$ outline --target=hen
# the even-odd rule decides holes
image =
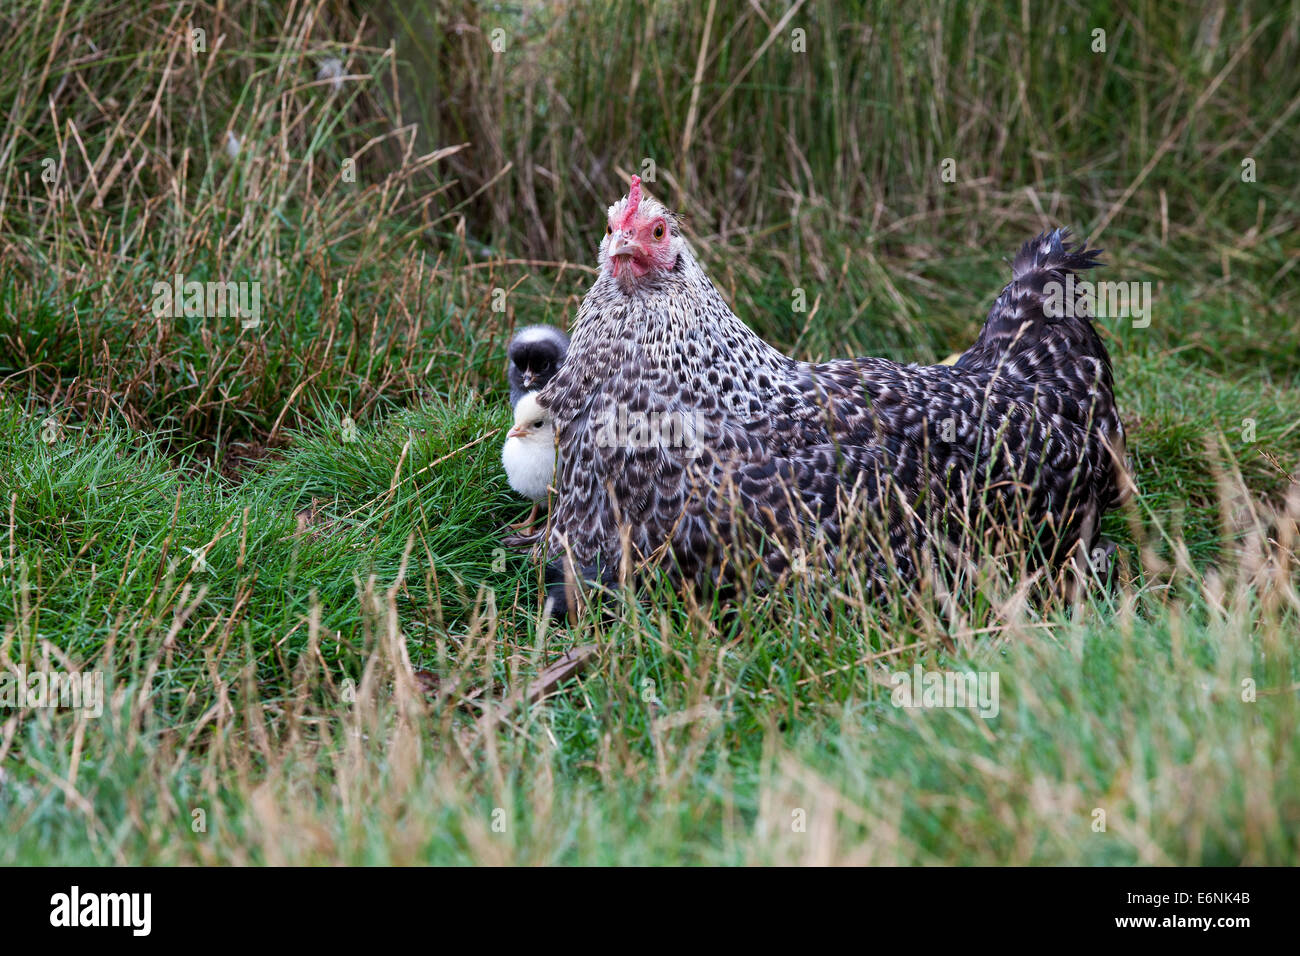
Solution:
[[[1100,516],[1126,495],[1123,428],[1115,407],[1110,357],[1077,300],[1056,317],[1045,314],[1049,284],[1095,264],[1098,253],[1070,247],[1060,229],[1026,242],[1012,265],[1012,280],[995,301],[976,342],[953,367],[906,365],[870,357],[815,363],[795,361],[763,341],[734,314],[699,266],[673,215],[633,181],[628,196],[609,208],[598,277],[579,307],[566,362],[538,399],[552,414],[559,445],[559,494],[545,546],[552,613],[563,613],[568,597],[563,581],[613,581],[627,549],[635,569],[664,565],[684,578],[717,583],[745,559],[775,575],[814,551],[835,564],[854,557],[877,588],[914,581],[932,560],[943,563],[997,537],[1010,539],[1052,565],[1095,543]]]

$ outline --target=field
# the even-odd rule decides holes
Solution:
[[[0,22],[0,627],[0,864],[1295,864],[1300,862],[1300,244],[1300,3],[1104,4],[1089,11],[1049,3],[685,3],[251,2],[143,5],[125,0],[5,0]],[[679,213],[701,262],[737,313],[782,350],[807,360],[863,353],[932,364],[970,345],[1023,240],[1059,224],[1107,251],[1100,278],[1151,290],[1149,315],[1097,318],[1113,360],[1138,493],[1103,529],[1118,545],[1113,589],[1095,585],[1080,602],[1033,598],[1018,575],[991,564],[951,602],[923,588],[875,604],[838,582],[814,579],[704,607],[662,583],[568,626],[542,620],[538,568],[500,539],[528,508],[507,486],[499,453],[509,421],[503,346],[516,325],[570,322],[592,277],[606,210],[634,175]],[[892,675],[916,669],[997,675],[998,712],[894,706]],[[103,680],[102,714],[3,697],[32,676],[79,674]],[[195,281],[258,294],[255,317],[167,301],[171,287]],[[575,649],[587,666],[556,681],[554,664]]]

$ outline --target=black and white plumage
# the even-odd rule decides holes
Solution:
[[[508,366],[507,371],[512,409],[524,394],[542,389],[549,383],[563,363],[569,346],[569,337],[559,329],[549,325],[532,325],[518,330],[507,345]]]
[[[969,550],[992,534],[1008,531],[1037,538],[1039,553],[1052,563],[1095,541],[1099,517],[1127,494],[1123,428],[1115,408],[1110,357],[1085,315],[1045,316],[1045,284],[1096,264],[1096,252],[1070,248],[1061,229],[1027,242],[1012,265],[1013,280],[995,301],[977,341],[954,366],[917,366],[868,357],[817,363],[795,361],[764,342],[733,313],[701,269],[668,210],[641,194],[636,179],[628,196],[611,207],[599,255],[600,273],[579,309],[566,363],[539,398],[554,416],[561,470],[546,551],[549,579],[613,580],[626,544],[637,567],[664,565],[688,579],[717,581],[723,550],[742,542],[769,573],[783,572],[794,549],[851,553],[865,561],[874,584],[905,586],[924,570],[925,556]],[[564,609],[564,590],[553,587],[553,610]],[[659,422],[640,431],[619,422]]]

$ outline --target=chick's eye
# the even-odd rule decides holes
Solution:
[[[652,233],[653,237],[656,241],[664,239],[665,227],[662,222],[656,224]]]
[[[538,428],[542,427],[545,421],[542,420],[538,420],[533,423],[533,427]]]

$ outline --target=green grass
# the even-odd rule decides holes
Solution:
[[[352,4],[233,3],[185,14],[123,3],[28,3],[1,13],[0,180],[0,666],[103,672],[110,692],[103,716],[0,706],[0,863],[1297,863],[1300,831],[1300,562],[1300,348],[1294,335],[1299,106],[1294,11],[1263,4],[1201,11],[1136,2],[1080,13],[1054,5],[803,5],[741,77],[789,6],[705,4],[393,5],[368,16]],[[706,267],[738,313],[778,346],[805,359],[859,353],[930,362],[969,345],[1020,241],[1049,224],[1069,224],[1107,249],[1105,278],[1156,285],[1151,327],[1104,319],[1140,494],[1104,528],[1120,545],[1118,584],[1076,603],[1024,600],[1016,576],[991,568],[948,606],[928,589],[867,605],[849,580],[800,579],[790,588],[704,608],[663,585],[570,628],[541,623],[537,568],[500,544],[504,526],[525,513],[501,474],[504,341],[515,324],[569,321],[590,277],[604,208],[647,157],[658,165],[651,191],[682,211]],[[264,323],[150,315],[151,286],[180,272],[188,279],[262,282]],[[894,707],[889,675],[914,666],[997,673],[1000,714]],[[586,672],[489,725],[483,709],[531,682],[568,647],[599,647]],[[336,90],[315,73],[334,55],[357,77]],[[187,18],[207,30],[207,52],[191,53]],[[1092,27],[1108,30],[1108,53],[1090,52]],[[1240,180],[1244,156],[1258,160],[1257,182]],[[957,183],[938,178],[947,156],[957,158]],[[793,28],[806,30],[807,53],[791,50]]]
[[[5,421],[23,440],[4,466],[14,488],[4,574],[14,600],[4,654],[30,668],[67,656],[104,667],[117,691],[105,715],[79,730],[67,712],[27,711],[6,743],[5,862],[914,862],[1253,863],[1294,861],[1300,758],[1295,728],[1297,598],[1292,553],[1259,579],[1229,567],[1219,589],[1195,572],[1158,583],[1039,618],[994,585],[956,619],[901,600],[881,609],[843,603],[832,622],[818,609],[826,584],[744,599],[729,615],[691,607],[663,590],[621,611],[615,623],[547,633],[538,623],[533,571],[517,558],[493,569],[498,526],[516,513],[496,469],[496,443],[461,444],[495,424],[478,401],[405,412],[389,429],[343,444],[332,427],[298,437],[286,455],[232,492],[215,475],[193,481],[120,429],[48,447],[10,411]],[[483,736],[463,695],[520,683],[568,644],[598,642],[603,655],[588,675]],[[894,708],[888,674],[922,666],[998,672],[1001,713],[987,722],[967,712]],[[462,681],[457,693],[424,695],[413,674],[426,671]],[[296,515],[316,499],[319,512],[296,536]],[[1257,701],[1242,702],[1243,678],[1258,685]],[[207,832],[192,833],[193,810],[204,810]],[[409,435],[415,436],[401,470],[392,467]],[[1107,812],[1105,833],[1092,830],[1095,809]],[[492,831],[496,809],[504,810],[505,833]],[[199,570],[190,553],[212,543]],[[807,832],[791,830],[802,810]]]

